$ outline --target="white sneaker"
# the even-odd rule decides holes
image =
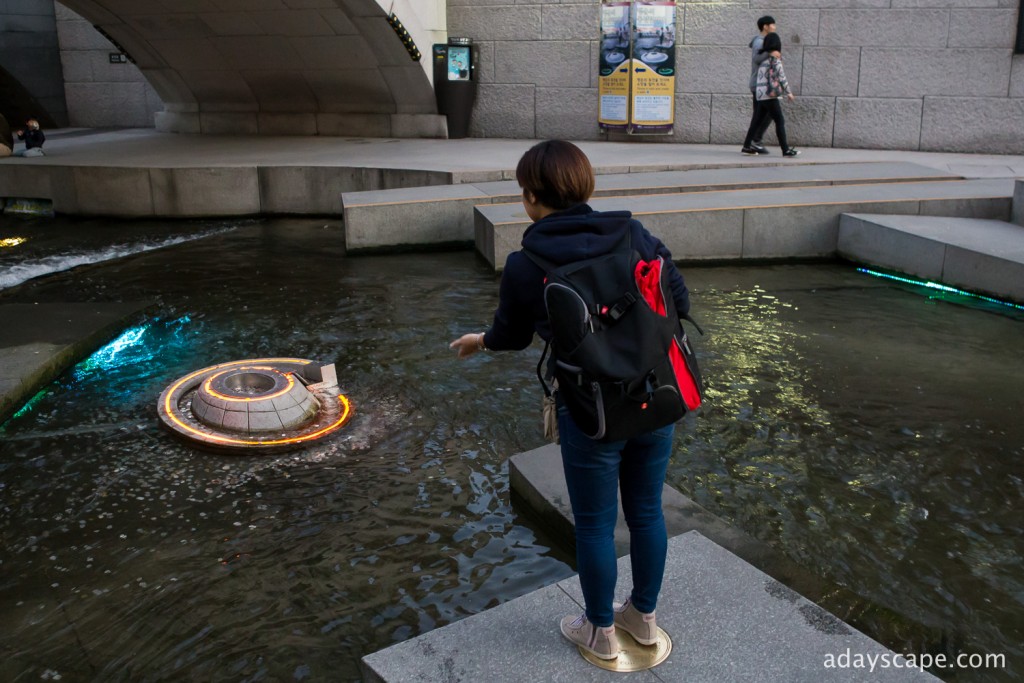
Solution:
[[[567,616],[561,620],[560,627],[562,634],[573,643],[603,660],[609,660],[616,659],[619,653],[617,640],[615,636],[615,626],[605,627],[597,627],[587,620],[585,613],[577,617]]]
[[[628,599],[625,604],[614,604],[614,624],[631,635],[641,645],[652,645],[656,643],[658,631],[654,612],[646,614],[639,612],[632,604]]]

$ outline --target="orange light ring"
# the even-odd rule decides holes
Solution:
[[[232,369],[226,369],[212,375],[203,382],[203,388],[205,392],[222,400],[233,402],[239,402],[243,403],[247,402],[269,400],[286,394],[291,391],[295,384],[294,375],[291,373],[285,373],[272,367],[258,366],[241,366],[233,369],[241,370],[263,370],[273,372],[285,377],[287,384],[284,388],[277,392],[272,394],[250,397],[241,397],[226,395],[216,391],[212,387],[212,382],[217,378],[231,371]]]
[[[352,408],[351,403],[345,395],[339,393],[338,400],[342,410],[337,420],[329,425],[314,432],[284,439],[266,440],[260,441],[227,437],[203,432],[182,421],[172,409],[172,401],[177,402],[181,396],[203,381],[202,377],[207,373],[222,369],[254,363],[281,363],[305,365],[310,361],[299,359],[277,358],[268,358],[225,363],[201,369],[183,377],[165,390],[158,406],[180,432],[189,436],[195,436],[205,441],[210,441],[232,446],[242,446],[263,447],[296,444],[323,436],[343,426],[351,416]],[[199,377],[199,381],[191,382]]]
[[[175,413],[168,413],[168,418],[185,434],[196,436],[205,441],[213,441],[221,444],[256,447],[274,446],[299,443],[320,437],[338,429],[346,423],[351,415],[351,403],[345,395],[338,395],[338,401],[342,408],[342,412],[334,422],[314,432],[284,439],[262,440],[237,439],[204,432],[195,428],[179,419]]]

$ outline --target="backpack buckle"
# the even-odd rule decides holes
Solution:
[[[636,301],[636,297],[632,293],[628,292],[611,307],[606,306],[602,306],[601,314],[608,317],[613,321],[616,321],[623,316]]]

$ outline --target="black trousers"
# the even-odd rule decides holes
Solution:
[[[765,132],[769,121],[774,121],[776,133],[782,152],[788,151],[789,147],[785,127],[785,121],[781,105],[778,98],[759,100],[744,143],[744,147],[749,148],[757,131]]]
[[[760,143],[767,128],[770,123],[770,119],[765,118],[757,130],[756,129],[752,141],[755,142]],[[751,125],[754,122],[758,114],[758,108],[759,102],[756,97],[756,93],[752,93],[752,106]]]

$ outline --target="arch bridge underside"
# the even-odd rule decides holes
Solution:
[[[221,134],[318,135],[420,137],[444,137],[448,133],[444,117],[438,115],[430,75],[430,43],[437,32],[423,21],[444,0],[172,0],[59,0],[87,20],[132,59],[166,104],[156,118],[157,129],[172,132]],[[423,56],[417,62],[388,19],[393,11]],[[425,4],[435,8],[424,13]]]

